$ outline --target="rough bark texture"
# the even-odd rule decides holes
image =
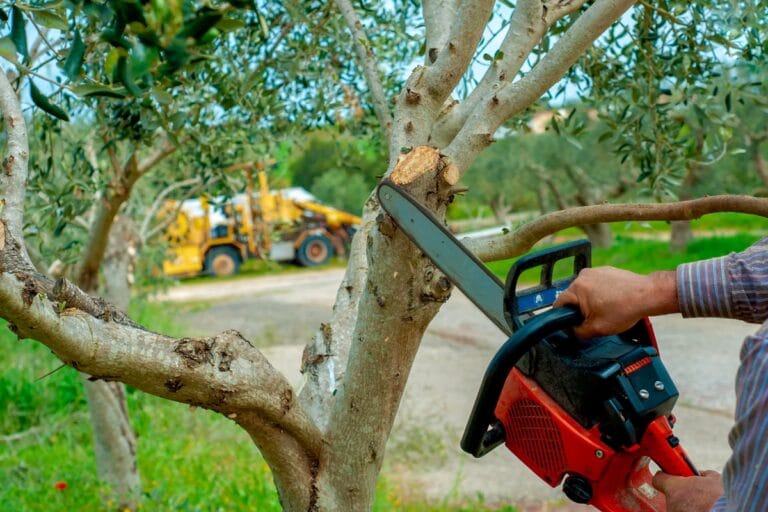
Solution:
[[[328,430],[328,464],[335,469],[331,475],[331,484],[348,510],[368,510],[372,505],[376,479],[382,464],[385,445],[398,408],[412,363],[426,327],[450,293],[451,284],[396,226],[387,215],[378,215],[375,229],[371,229],[366,240],[369,272],[358,308],[358,316],[366,319],[356,323],[344,380],[337,394]],[[442,178],[442,171],[447,164],[433,148],[419,147],[403,156],[391,175],[391,179],[425,200],[426,204],[439,215],[443,215],[450,198],[449,190]]]

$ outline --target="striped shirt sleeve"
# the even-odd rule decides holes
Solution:
[[[737,403],[735,414],[735,424],[729,435],[729,443],[732,449],[732,454],[723,470],[723,481],[725,493],[714,505],[712,512],[768,512],[768,443],[766,439],[768,428],[768,320],[755,334],[746,338],[741,351],[741,364],[736,381]]]
[[[764,238],[746,250],[740,253],[733,253],[727,256],[681,265],[676,269],[678,298],[681,312],[685,317],[721,317],[741,319],[748,322],[761,323],[768,318],[768,238]]]
[[[677,269],[677,290],[681,313],[686,317],[714,316],[732,318],[763,324],[755,334],[746,338],[741,350],[741,363],[736,380],[737,401],[734,426],[728,437],[732,452],[723,472],[724,495],[718,499],[711,512],[768,512],[768,443],[765,438],[768,427],[768,320],[768,237],[741,253],[733,253],[728,256],[681,265]]]

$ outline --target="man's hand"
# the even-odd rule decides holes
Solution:
[[[566,291],[560,294],[554,303],[555,307],[571,304],[579,307],[585,319],[582,325],[574,329],[577,336],[583,338],[620,333],[628,329],[642,317],[677,312],[679,310],[675,272],[656,272],[646,276],[613,267],[584,268]]]
[[[667,512],[709,512],[714,504],[724,491],[720,474],[715,471],[703,471],[701,476],[687,477],[674,476],[661,472],[656,473],[652,480],[653,486],[666,496]]]

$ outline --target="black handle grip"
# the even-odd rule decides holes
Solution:
[[[519,329],[523,324],[524,316],[552,305],[558,293],[564,290],[582,269],[591,266],[591,243],[587,240],[579,240],[562,244],[526,255],[517,260],[508,273],[505,288],[504,307],[506,319],[513,331]],[[540,281],[538,285],[517,293],[518,280],[524,271],[541,266]],[[553,270],[557,262],[572,257],[574,258],[572,275],[566,278],[553,283]]]
[[[581,312],[575,307],[569,306],[550,310],[537,316],[525,324],[504,343],[490,363],[485,373],[461,442],[462,450],[480,458],[503,441],[503,435],[499,440],[498,431],[488,430],[496,421],[494,411],[509,373],[525,353],[546,337],[558,331],[579,325],[584,321]]]

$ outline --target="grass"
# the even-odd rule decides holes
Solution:
[[[617,235],[614,242],[610,248],[592,248],[592,266],[609,265],[645,274],[658,270],[672,270],[682,263],[715,257],[745,249],[760,238],[759,234],[737,233],[736,234],[694,239],[689,245],[686,251],[678,252],[670,251],[667,240],[639,240],[626,235]],[[488,267],[503,280],[516,259],[507,259],[488,263]],[[556,277],[565,277],[567,273],[556,266]],[[523,274],[523,278],[528,277],[528,274]]]

